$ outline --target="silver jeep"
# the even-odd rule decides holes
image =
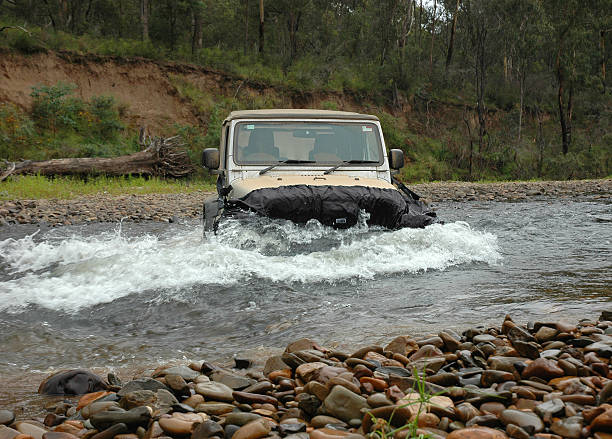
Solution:
[[[315,218],[325,225],[342,228],[349,227],[357,223],[360,214],[367,214],[369,223],[393,229],[403,227],[424,227],[436,221],[436,215],[412,191],[391,176],[404,165],[403,151],[396,149],[387,152],[379,119],[372,115],[335,111],[282,109],[232,112],[222,124],[220,148],[205,148],[202,157],[203,165],[217,176],[217,195],[206,199],[204,206],[204,230],[215,230],[221,217],[241,215],[250,211],[263,216],[287,219],[301,224]]]

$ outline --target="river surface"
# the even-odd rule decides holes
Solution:
[[[228,220],[217,235],[203,239],[200,222],[121,224],[95,224],[41,230],[28,226],[0,227],[0,399],[10,405],[36,390],[42,376],[56,369],[77,367],[125,370],[176,360],[229,361],[233,355],[259,358],[283,348],[291,340],[307,336],[325,345],[351,348],[372,342],[384,343],[401,334],[424,335],[448,326],[459,330],[478,325],[499,325],[507,313],[520,322],[539,320],[597,318],[603,309],[612,309],[612,200],[545,200],[515,203],[477,202],[439,203],[437,214],[447,222],[418,230],[387,231],[360,226],[339,232],[313,222],[301,227],[288,222],[253,218],[248,221]]]

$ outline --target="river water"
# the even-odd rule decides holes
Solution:
[[[353,347],[372,342],[383,343],[400,334],[426,334],[447,326],[459,330],[476,325],[499,325],[506,313],[523,322],[534,320],[597,318],[602,310],[612,308],[612,200],[545,200],[515,203],[477,202],[439,203],[438,213],[447,223],[416,230],[387,231],[362,225],[348,230],[331,230],[313,222],[301,227],[288,222],[253,218],[244,221],[228,220],[217,235],[203,239],[200,222],[121,224],[97,224],[40,230],[25,225],[0,228],[0,399],[13,401],[36,390],[40,376],[57,369],[78,367],[126,370],[178,359],[228,361],[233,354],[257,358],[284,347],[291,340],[306,336],[328,346]]]

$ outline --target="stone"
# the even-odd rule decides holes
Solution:
[[[300,422],[296,422],[290,423],[282,422],[278,427],[279,432],[282,436],[286,436],[290,434],[295,434],[301,432],[305,432],[307,427],[306,423]]]
[[[183,401],[182,403],[187,405],[195,409],[195,407],[199,404],[203,403],[205,400],[203,396],[199,394],[195,394],[184,400]]]
[[[125,393],[119,402],[119,404],[123,409],[128,410],[136,407],[145,405],[154,406],[157,401],[157,397],[154,391],[146,390],[136,390],[136,391]]]
[[[286,348],[284,352],[291,353],[307,350],[314,350],[325,351],[325,349],[320,346],[316,341],[307,338],[303,338],[290,343]]]
[[[344,427],[345,428],[349,426],[342,421],[334,417],[323,415],[318,415],[311,419],[310,425],[315,428],[322,428],[330,424]]]
[[[540,418],[535,414],[531,412],[511,409],[506,409],[500,413],[499,419],[506,425],[514,424],[524,429],[531,434],[534,433],[538,433],[544,430],[544,424]]]
[[[480,411],[486,414],[493,414],[497,416],[498,415],[506,408],[505,405],[499,402],[486,402],[482,404],[481,404],[479,410],[480,408]]]
[[[20,421],[13,424],[14,429],[18,431],[19,433],[33,437],[35,439],[42,439],[43,435],[47,432],[47,430],[36,425],[24,421]]]
[[[306,363],[299,365],[296,369],[296,377],[302,379],[302,381],[307,382],[311,381],[315,375],[316,372],[320,369],[327,366],[324,362],[314,362],[312,363]]]
[[[226,403],[220,402],[203,402],[205,403],[198,404],[195,409],[197,412],[201,412],[210,415],[219,416],[231,412],[235,407],[234,405]]]
[[[362,417],[361,409],[365,408],[369,408],[365,398],[352,392],[344,387],[340,386],[335,386],[327,397],[323,403],[323,407],[327,413],[342,420],[347,422],[352,419]]]
[[[460,336],[453,331],[447,329],[441,331],[438,335],[443,341],[445,347],[448,352],[455,352],[458,348],[460,344]]]
[[[384,351],[396,353],[405,356],[418,349],[418,344],[411,338],[407,336],[398,336],[389,343],[384,349]]]
[[[117,424],[113,425],[106,429],[90,437],[90,439],[112,439],[118,435],[127,433],[129,430],[126,424],[122,423]]]
[[[508,424],[506,428],[506,432],[507,432],[509,436],[518,439],[529,439],[529,435],[525,430],[518,426],[513,424]]]
[[[44,419],[43,424],[48,427],[53,427],[63,423],[67,418],[66,417],[62,415],[58,415],[54,413],[50,413],[46,415]]]
[[[540,343],[544,343],[553,340],[557,336],[558,332],[559,331],[555,328],[547,327],[548,326],[543,326],[536,332],[535,336],[536,340]]]
[[[213,436],[223,437],[223,429],[221,425],[211,420],[207,420],[197,425],[194,429],[191,434],[191,439],[207,439]]]
[[[346,438],[351,434],[347,431],[337,430],[330,428],[321,428],[310,431],[309,436],[310,439],[331,439]]]
[[[113,394],[111,392],[103,391],[95,392],[86,394],[81,397],[78,402],[76,409],[80,410],[87,405],[97,400],[108,396]]]
[[[513,342],[517,340],[527,342],[535,341],[535,339],[529,332],[524,329],[516,325],[509,329],[507,335],[509,339]]]
[[[9,425],[14,421],[15,417],[14,413],[12,411],[3,409],[1,410],[0,411],[0,425]]]
[[[78,439],[78,436],[68,433],[64,432],[60,432],[50,431],[52,432],[47,432],[43,434],[42,439]]]
[[[261,418],[261,416],[257,414],[244,412],[233,412],[228,414],[225,418],[225,423],[240,426],[246,425],[248,423],[256,420]]]
[[[122,388],[117,394],[121,397],[127,393],[140,390],[149,390],[154,392],[161,389],[169,390],[165,385],[158,381],[154,379],[150,378],[142,378],[133,380],[125,384]]]
[[[525,379],[535,377],[547,380],[564,376],[564,371],[558,366],[556,361],[548,359],[542,358],[538,358],[528,365],[521,373],[521,377]]]
[[[594,418],[590,425],[592,431],[598,431],[612,433],[612,408],[609,408],[604,412]]]
[[[234,390],[241,390],[247,387],[256,383],[256,381],[247,377],[230,373],[223,370],[215,370],[210,375],[211,380],[215,382],[221,383]]]
[[[482,387],[490,387],[496,383],[502,383],[508,381],[514,380],[514,375],[509,372],[488,369],[482,372],[480,383]]]
[[[551,421],[552,417],[558,415],[564,411],[565,405],[563,401],[557,398],[555,398],[537,405],[534,410],[540,417],[546,421]]]
[[[191,434],[195,426],[195,422],[179,419],[172,417],[169,418],[163,417],[158,421],[161,428],[167,433],[171,435],[175,435],[184,436]]]
[[[465,427],[481,426],[494,428],[500,426],[500,422],[497,416],[492,414],[487,414],[483,415],[475,416],[466,423]]]
[[[224,402],[231,402],[234,400],[232,388],[222,383],[218,382],[210,382],[206,383],[201,383],[196,385],[195,390],[198,394],[202,395],[207,400],[217,401]]]
[[[481,415],[481,412],[475,407],[471,404],[466,402],[467,403],[462,403],[455,406],[455,412],[460,421],[464,423],[468,422],[471,419],[477,416]]]
[[[611,403],[612,403],[612,380],[610,380],[603,386],[601,390],[598,394],[597,399],[598,404]],[[1,420],[0,423],[2,423]]]
[[[330,389],[326,386],[322,384],[317,381],[309,381],[304,387],[304,392],[314,395],[320,400],[322,401],[326,398],[329,393]]]
[[[464,428],[456,430],[447,435],[445,439],[507,439],[508,437],[504,432],[494,429],[486,427],[472,427],[468,428]]]
[[[130,428],[135,428],[139,426],[147,427],[147,426],[152,414],[152,409],[146,406],[140,406],[127,411],[105,411],[96,413],[89,418],[89,420],[94,427],[99,430],[105,430],[113,425],[121,423],[125,424]]]
[[[176,374],[166,374],[165,377],[166,385],[172,390],[174,394],[180,397],[188,397],[191,395],[189,387],[186,382],[184,378],[180,375]]]
[[[265,437],[270,433],[271,429],[271,425],[267,420],[263,419],[259,419],[251,422],[241,427],[232,437],[232,439],[259,439]]]
[[[472,341],[475,345],[476,344],[487,342],[493,342],[497,340],[498,339],[494,336],[489,334],[478,334],[473,337]]]
[[[49,376],[43,380],[38,389],[38,393],[50,395],[79,395],[108,389],[106,383],[97,375],[89,371],[80,369],[75,370],[61,371]]]
[[[572,416],[564,419],[560,419],[551,424],[550,430],[555,433],[564,438],[579,439],[581,435],[582,427],[582,416]]]
[[[263,372],[265,376],[269,376],[271,372],[279,370],[287,369],[287,365],[282,359],[281,355],[275,355],[277,356],[272,356],[267,359],[264,367]]]
[[[392,405],[394,403],[383,393],[375,393],[367,397],[366,401],[369,406],[373,408]]]
[[[539,347],[536,343],[532,342],[527,342],[519,340],[514,340],[516,341],[512,341],[512,345],[520,356],[531,359],[536,359],[540,357]]]
[[[278,407],[278,400],[274,397],[266,395],[245,392],[235,391],[231,394],[233,395],[233,399],[239,403],[248,404],[271,404]]]
[[[172,366],[163,369],[153,375],[154,378],[163,376],[172,375],[178,375],[186,381],[192,381],[196,379],[200,374],[199,372],[195,371],[189,367],[182,365]]]

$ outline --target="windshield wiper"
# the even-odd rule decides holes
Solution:
[[[304,160],[289,159],[281,161],[277,163],[269,166],[259,171],[259,175],[262,175],[274,168],[280,165],[285,164],[291,164],[310,163],[314,163],[314,161],[308,160]]]
[[[369,160],[362,160],[356,159],[358,160],[354,160],[344,161],[324,171],[324,175],[330,174],[339,168],[346,165],[351,164],[363,163],[366,164],[375,163],[379,163],[379,161]]]

